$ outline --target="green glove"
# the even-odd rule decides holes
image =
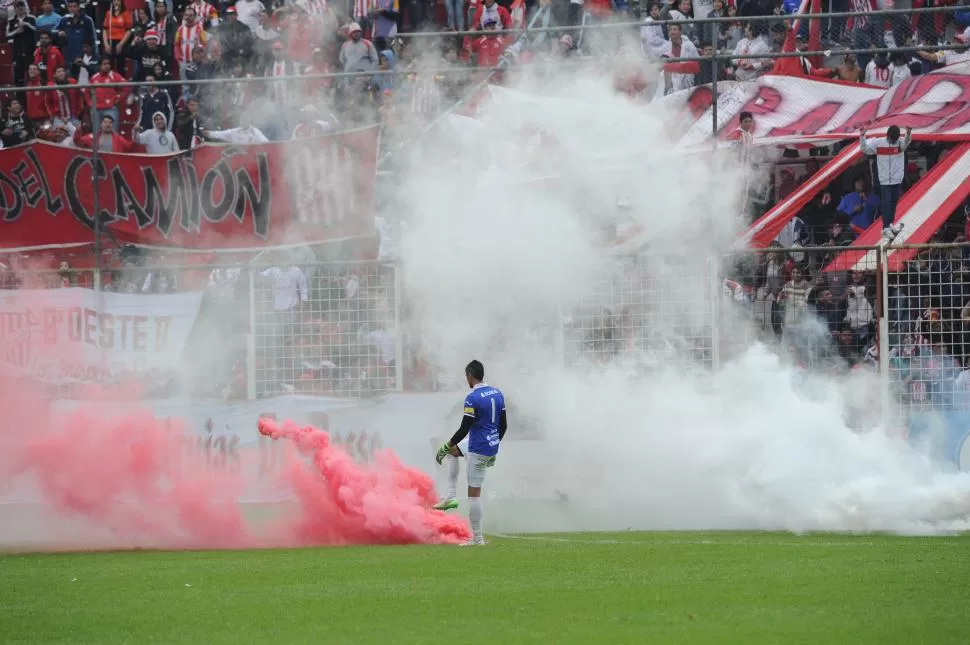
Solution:
[[[491,456],[486,459],[484,463],[485,467],[491,467],[495,465],[496,461],[496,456]]]
[[[446,441],[439,449],[436,454],[435,461],[440,465],[441,465],[446,455],[448,455],[450,451],[450,446]]]

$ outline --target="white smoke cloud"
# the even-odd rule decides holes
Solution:
[[[805,382],[763,347],[753,346],[712,376],[681,360],[667,360],[658,373],[631,381],[621,369],[563,368],[557,351],[538,352],[527,331],[567,312],[604,286],[597,282],[610,261],[594,241],[595,232],[617,215],[617,200],[629,200],[632,216],[644,229],[649,251],[643,261],[650,281],[631,285],[627,294],[612,292],[613,303],[639,300],[651,333],[689,348],[711,320],[711,260],[723,256],[741,225],[738,206],[744,181],[741,166],[728,155],[680,155],[667,143],[665,115],[614,95],[609,79],[570,76],[538,98],[500,90],[480,118],[484,126],[466,127],[459,138],[446,127],[430,145],[448,154],[405,171],[406,200],[412,212],[403,245],[406,295],[413,304],[414,329],[428,339],[433,360],[456,375],[472,356],[484,360],[489,380],[504,389],[515,410],[510,419],[511,433],[516,432],[516,414],[542,418],[545,441],[508,442],[486,488],[497,498],[488,511],[490,530],[579,530],[641,528],[931,531],[965,527],[970,508],[970,474],[948,474],[880,427],[860,434],[846,426],[846,410],[865,386],[815,378]],[[546,151],[529,134],[538,126],[557,143]],[[559,180],[526,182],[530,172],[559,173]],[[743,337],[743,322],[721,331]],[[703,348],[694,355],[710,360]],[[549,500],[537,505],[520,501]]]

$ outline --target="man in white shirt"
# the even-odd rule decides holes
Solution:
[[[303,302],[308,302],[308,283],[305,273],[299,268],[295,266],[290,266],[286,268],[272,267],[261,272],[261,277],[271,279],[273,284],[273,309],[278,312],[289,312]]]
[[[207,131],[204,133],[206,138],[221,142],[236,144],[247,144],[268,143],[269,139],[257,128],[251,123],[246,123],[242,127],[216,131]]]
[[[752,27],[748,25],[745,32],[745,37],[738,44],[733,54],[735,57],[734,62],[736,66],[735,79],[739,81],[753,81],[773,65],[773,60],[768,58],[761,58],[745,59],[744,56],[754,54],[762,55],[771,53],[771,45],[763,35],[756,36]]]
[[[902,226],[894,223],[896,207],[901,193],[901,185],[904,179],[906,162],[905,153],[911,142],[911,128],[905,128],[905,137],[901,139],[899,126],[889,126],[885,137],[867,138],[865,128],[860,129],[860,144],[863,154],[876,156],[877,174],[880,186],[880,207],[883,223],[883,233],[885,237],[891,239],[899,233]]]
[[[147,153],[152,155],[171,154],[175,153],[179,151],[179,147],[174,134],[167,129],[167,120],[164,114],[160,111],[153,114],[153,128],[148,131],[141,131],[141,125],[136,126],[135,131],[135,139],[137,143],[145,146]]]

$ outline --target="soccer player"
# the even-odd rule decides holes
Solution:
[[[472,391],[465,398],[461,425],[452,438],[441,446],[436,455],[436,460],[439,465],[446,461],[448,468],[448,487],[446,497],[434,507],[439,510],[450,510],[458,507],[456,499],[459,468],[459,457],[466,456],[469,505],[469,514],[473,537],[468,545],[484,545],[482,500],[481,491],[486,469],[494,465],[501,441],[506,433],[507,421],[504,397],[501,391],[484,383],[484,366],[477,360],[472,360],[465,368],[466,380]],[[467,436],[468,440],[464,452],[459,446]]]

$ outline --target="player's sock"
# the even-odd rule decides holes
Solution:
[[[445,499],[454,500],[457,496],[457,488],[460,466],[458,457],[451,455],[447,455],[445,459],[448,466],[448,479]]]
[[[469,497],[469,516],[474,542],[483,542],[484,538],[482,529],[483,521],[483,505],[481,497]]]
[[[457,485],[460,466],[458,457],[448,455],[444,458],[448,468],[448,479],[445,497],[433,507],[438,510],[451,510],[457,508],[458,504],[456,500],[457,494]]]

